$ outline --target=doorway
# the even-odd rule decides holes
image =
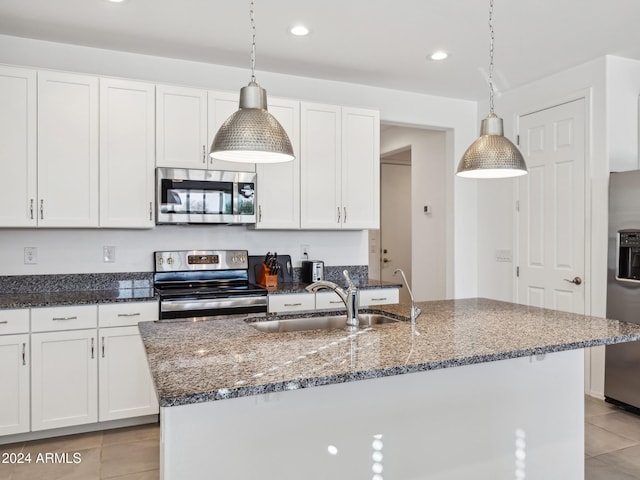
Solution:
[[[411,180],[411,147],[382,156],[381,161],[380,223],[382,228],[378,231],[379,241],[379,247],[376,253],[379,266],[379,278],[384,281],[393,282],[401,281],[400,277],[394,275],[394,271],[399,268],[403,270],[410,285],[412,285],[412,255]],[[407,288],[401,288],[400,293],[400,301],[404,303],[411,301]]]

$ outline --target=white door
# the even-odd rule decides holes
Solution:
[[[152,228],[155,223],[153,219],[155,147],[155,88],[153,84],[113,79],[100,78],[100,226],[105,227],[140,228]]]
[[[412,223],[411,214],[411,164],[381,163],[381,208],[380,251],[380,279],[396,283],[402,282],[401,276],[394,276],[393,272],[398,268],[402,269],[407,277],[407,281],[411,284],[412,273],[411,268],[412,254],[411,227]],[[410,297],[404,285],[400,292],[401,302],[410,302]],[[405,153],[410,163],[410,150]]]
[[[520,143],[530,173],[519,179],[519,213],[518,218],[519,252],[518,303],[584,314],[585,307],[585,100],[581,99],[520,117]]]
[[[96,330],[75,330],[44,333],[35,333],[31,335],[32,349],[32,431],[98,422],[98,384]]]
[[[106,328],[99,330],[100,343],[99,362],[99,421],[105,421],[158,413],[158,402],[150,373],[143,343],[137,326]]]
[[[37,175],[36,106],[36,71],[11,67],[0,67],[0,139],[0,170],[5,181],[0,192],[0,204],[4,206],[0,211],[0,227],[19,227],[36,226]]]
[[[207,114],[207,91],[191,88],[157,85],[156,90],[156,166],[163,167],[206,169],[208,165]]]
[[[29,333],[19,335],[12,335],[0,336],[0,436],[28,432],[29,428],[30,399],[29,394],[29,371],[30,367],[29,358]]]
[[[37,171],[39,201],[37,206],[39,227],[98,227],[98,157],[99,153],[98,138],[98,77],[54,72],[38,72],[38,173]]]

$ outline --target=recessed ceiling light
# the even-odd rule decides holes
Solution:
[[[433,60],[443,60],[447,58],[449,54],[443,51],[436,51],[429,57]]]
[[[309,30],[306,26],[302,25],[296,25],[290,29],[290,33],[296,36],[305,36],[309,34]]]

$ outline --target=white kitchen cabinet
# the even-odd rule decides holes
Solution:
[[[211,158],[208,154],[213,140],[219,128],[227,119],[231,115],[239,109],[239,92],[208,91],[208,131],[207,144],[208,168],[216,170],[239,171],[243,171],[256,172],[256,163],[246,163],[225,161]]]
[[[284,313],[311,310],[315,309],[315,293],[294,293],[292,294],[277,294],[268,296],[268,309],[269,313],[278,312]]]
[[[360,229],[379,228],[379,111],[306,103],[301,103],[301,228],[306,229]]]
[[[39,71],[38,76],[38,126],[37,130],[38,154],[38,199],[36,207],[39,227],[98,227],[98,121],[98,77],[45,71]]]
[[[32,431],[98,422],[98,404],[97,389],[98,373],[97,364],[98,358],[97,329],[91,329],[35,333],[31,334],[32,352]]]
[[[207,137],[207,91],[191,88],[162,85],[156,85],[156,166],[163,167],[205,169],[208,165],[208,150],[210,141]]]
[[[37,225],[36,212],[37,190],[37,105],[36,101],[37,83],[35,70],[2,66],[0,70],[0,139],[0,167],[4,179],[3,186],[0,190],[0,202],[3,206],[0,212],[0,227],[28,227]]]
[[[0,310],[0,436],[28,432],[30,428],[30,387],[29,383],[30,373],[29,311],[25,309],[14,310]]]
[[[375,289],[359,289],[359,304],[361,308],[369,307],[377,305],[391,304],[395,304],[399,303],[399,292],[398,288],[377,288]],[[326,290],[316,292],[315,307],[317,310],[328,309],[345,309],[345,304],[335,292]]]
[[[134,302],[99,305],[99,332],[100,346],[99,369],[99,421],[106,421],[145,415],[158,414],[159,408],[155,390],[149,369],[144,347],[137,325],[141,321],[158,320],[158,302]]]
[[[115,228],[151,228],[155,225],[154,216],[155,117],[155,88],[154,84],[114,79],[100,78],[100,226]]]
[[[258,182],[257,194],[258,202],[257,221],[255,225],[255,229],[300,229],[300,102],[277,98],[269,98],[268,110],[280,123],[288,135],[291,141],[295,157],[293,161],[270,164],[256,164]]]

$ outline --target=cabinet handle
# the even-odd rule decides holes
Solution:
[[[94,359],[95,345],[95,340],[92,336],[91,341],[91,359]]]
[[[340,223],[341,217],[341,212],[340,207],[337,207],[337,223]]]
[[[346,207],[343,207],[344,212],[343,219],[343,223],[347,223],[347,211]]]
[[[206,163],[206,145],[203,145],[202,148],[202,160],[205,165]]]
[[[301,303],[285,303],[284,306],[287,307],[301,306],[303,304]]]
[[[149,202],[149,220],[152,221],[153,219],[153,202]]]
[[[4,321],[0,321],[0,324],[8,324],[8,321],[6,320],[2,320]]]
[[[331,301],[328,303],[333,304],[342,304],[344,303],[340,300],[336,301]]]
[[[26,343],[23,343],[22,346],[22,365],[25,366],[26,366]]]
[[[72,317],[53,317],[52,320],[55,321],[62,321],[71,320],[75,320],[79,317],[75,316],[70,316]]]
[[[101,338],[102,345],[101,348],[101,354],[102,358],[105,358],[105,338],[103,335]]]
[[[139,316],[142,314],[139,312],[135,312],[137,313],[120,313],[116,315],[119,317],[128,317]]]
[[[44,201],[42,198],[40,201],[40,219],[44,220]]]
[[[370,300],[375,301],[383,301],[388,299],[385,297],[380,297],[378,298],[373,298]]]
[[[30,219],[34,219],[34,198],[30,199]]]
[[[260,204],[258,207],[258,222],[261,222],[262,218],[262,209]]]

